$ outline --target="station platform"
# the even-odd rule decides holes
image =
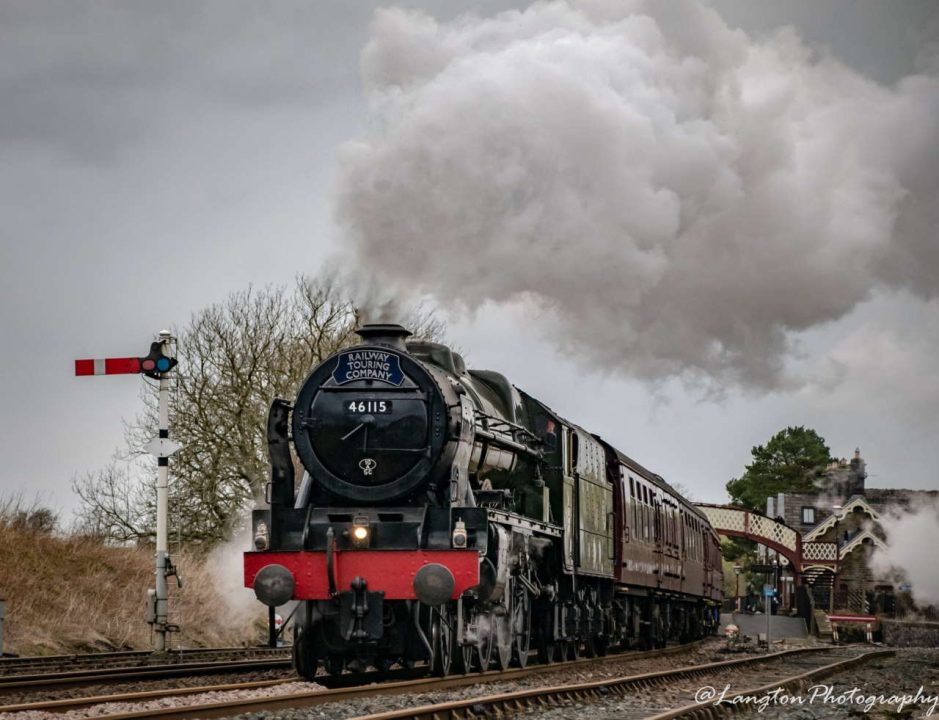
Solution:
[[[800,617],[773,615],[770,619],[770,633],[771,639],[804,639],[808,636],[805,621]],[[721,613],[720,620],[722,627],[732,623],[737,625],[743,634],[754,638],[761,634],[766,634],[767,623],[766,616],[762,614],[748,614],[736,613]]]

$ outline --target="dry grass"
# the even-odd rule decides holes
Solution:
[[[108,546],[98,539],[57,533],[46,510],[22,510],[16,503],[0,503],[0,598],[6,599],[5,651],[20,654],[51,654],[128,648],[146,649],[151,646],[150,629],[144,620],[146,589],[153,585],[154,559],[152,549]],[[243,645],[257,643],[261,630],[256,623],[265,616],[261,606],[235,620],[217,589],[221,582],[207,571],[207,563],[194,555],[185,555],[175,560],[186,583],[180,591],[171,577],[171,621],[180,624],[183,631],[170,637],[172,647]]]

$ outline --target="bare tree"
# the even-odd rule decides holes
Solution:
[[[31,503],[25,503],[21,494],[15,494],[11,496],[0,496],[0,527],[9,527],[19,532],[37,535],[51,535],[57,530],[59,523],[58,515],[51,509],[42,505],[38,498]]]
[[[195,314],[186,330],[178,332],[176,383],[171,404],[172,437],[183,446],[170,462],[181,534],[187,540],[211,544],[226,537],[233,523],[242,518],[247,504],[261,496],[268,477],[266,422],[268,409],[274,397],[293,397],[311,370],[333,353],[355,341],[361,314],[350,297],[327,278],[299,277],[293,287],[249,288]],[[85,524],[117,540],[148,536],[153,528],[149,489],[142,494],[123,486],[123,475],[111,468],[76,481],[75,487],[82,500],[82,514]],[[128,445],[134,452],[154,436],[157,425],[155,393],[146,394],[147,412],[128,429]],[[402,319],[418,337],[439,338],[444,328],[431,312],[418,308]],[[148,488],[153,481],[146,476],[142,480]],[[134,499],[122,505],[123,497]]]
[[[98,537],[122,543],[147,537],[154,525],[155,510],[154,499],[140,479],[146,468],[140,463],[129,462],[117,455],[105,468],[73,479],[73,490],[81,499],[74,529],[80,534]]]

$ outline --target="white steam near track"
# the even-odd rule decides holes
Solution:
[[[907,512],[882,517],[882,525],[886,534],[886,548],[876,550],[871,557],[871,567],[879,577],[889,577],[898,570],[912,586],[912,595],[918,604],[939,605],[939,567],[931,553],[932,549],[939,547],[939,504],[931,503]]]
[[[266,619],[266,613],[251,589],[245,587],[243,583],[243,552],[251,547],[253,541],[250,524],[239,530],[230,538],[210,552],[206,566],[214,582],[223,604],[218,609],[221,617],[231,627],[249,632],[260,622]],[[250,514],[246,509],[243,516]]]
[[[813,54],[790,29],[757,40],[728,27],[715,12],[696,3],[612,1],[535,4],[526,11],[440,23],[421,13],[394,9],[378,11],[361,62],[374,120],[372,135],[342,147],[337,210],[357,263],[394,293],[428,294],[447,307],[472,310],[487,302],[525,301],[542,306],[543,331],[596,367],[650,379],[674,376],[765,390],[787,384],[786,363],[794,334],[842,317],[878,289],[904,289],[928,300],[939,293],[939,81],[935,59],[923,55],[923,72],[885,88],[831,58]]]

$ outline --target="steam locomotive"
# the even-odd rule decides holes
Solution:
[[[494,371],[467,370],[461,356],[442,344],[411,340],[403,326],[383,324],[359,328],[362,344],[338,352],[315,369],[302,386],[294,404],[278,399],[272,403],[267,427],[271,467],[268,507],[253,510],[252,523],[255,550],[244,553],[244,581],[271,608],[297,600],[293,654],[298,675],[312,680],[321,664],[329,671],[424,663],[436,675],[526,664],[535,649],[542,663],[606,653],[610,647],[660,647],[669,639],[689,640],[713,631],[722,584],[719,538],[702,513],[663,480],[600,438],[565,419]],[[297,491],[291,441],[305,472]]]

